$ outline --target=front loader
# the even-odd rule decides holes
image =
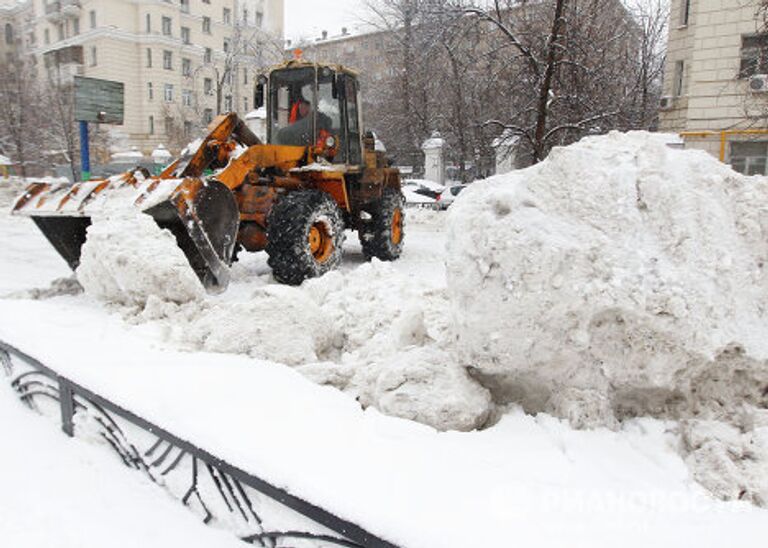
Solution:
[[[134,208],[152,216],[158,225],[171,231],[200,280],[211,291],[225,289],[229,279],[229,267],[239,251],[266,251],[276,280],[295,285],[333,269],[340,263],[345,229],[357,230],[364,256],[395,261],[403,247],[404,205],[398,170],[387,167],[383,153],[376,151],[374,135],[362,132],[357,74],[343,67],[310,63],[297,58],[278,67],[258,79],[255,106],[266,105],[268,114],[267,143],[262,143],[234,113],[219,116],[210,124],[208,136],[190,146],[157,177],[139,169],[108,179],[69,184],[33,183],[13,206],[12,214],[30,216],[71,268],[76,270],[92,217],[117,208]]]

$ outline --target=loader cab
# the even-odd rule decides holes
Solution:
[[[356,74],[342,68],[295,61],[270,72],[269,77],[260,77],[256,91],[256,107],[262,106],[266,101],[267,111],[267,140],[269,144],[291,146],[314,147],[320,157],[337,164],[359,166],[363,164],[362,137],[359,110],[359,88]]]

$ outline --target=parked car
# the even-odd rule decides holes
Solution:
[[[417,180],[413,179],[403,180],[402,191],[406,199],[406,204],[410,206],[427,208],[438,209],[437,199],[442,191],[443,187],[430,181]]]
[[[454,185],[447,188],[437,197],[437,203],[440,209],[445,210],[454,202],[456,198],[467,186],[466,184],[460,184],[458,185]]]

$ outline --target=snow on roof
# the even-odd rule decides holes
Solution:
[[[165,161],[171,159],[172,155],[163,144],[159,144],[152,152],[152,156],[153,160],[158,161]]]
[[[143,154],[140,152],[136,146],[132,146],[130,151],[114,153],[111,156],[112,160],[116,162],[130,162],[135,160],[144,158]]]
[[[441,134],[437,131],[435,131],[430,138],[425,141],[422,146],[422,150],[429,150],[438,148],[442,148],[445,144],[445,140],[441,136]]]
[[[441,192],[444,190],[445,186],[433,181],[428,180],[424,179],[407,179],[403,181],[404,185],[421,186],[433,191],[437,192]]]
[[[516,135],[512,130],[506,129],[497,138],[493,140],[491,147],[494,148],[498,148],[504,146],[512,146],[518,143],[520,139],[519,135]]]

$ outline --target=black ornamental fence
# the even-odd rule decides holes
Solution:
[[[231,530],[250,545],[275,548],[323,547],[327,546],[391,548],[397,546],[372,534],[357,525],[335,515],[221,459],[57,373],[37,360],[12,346],[0,341],[0,370],[6,374],[19,398],[31,409],[60,419],[63,431],[69,436],[85,437],[108,446],[125,466],[142,472],[153,482],[165,488],[183,504],[199,515],[204,523]]]

